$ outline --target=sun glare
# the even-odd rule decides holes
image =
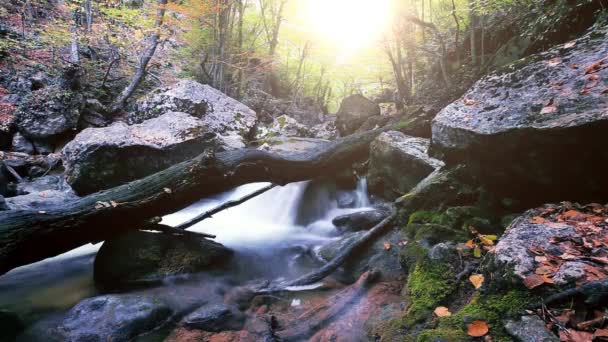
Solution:
[[[377,0],[373,1],[363,0],[307,0],[306,21],[312,31],[331,44],[339,49],[338,61],[348,58],[362,48],[369,47],[380,38],[390,19],[391,9],[391,0]]]

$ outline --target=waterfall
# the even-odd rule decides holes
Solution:
[[[367,182],[366,177],[358,177],[355,193],[356,198],[355,201],[355,208],[359,208],[368,207],[370,206],[370,202],[368,194]]]

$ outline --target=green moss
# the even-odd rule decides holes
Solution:
[[[445,223],[445,218],[443,214],[438,212],[430,211],[418,211],[411,214],[408,221],[408,224],[415,223],[433,223],[440,224]]]
[[[438,328],[440,329],[429,329],[421,331],[418,337],[417,342],[434,342],[439,340],[453,342],[468,341],[469,339],[464,331],[460,329]]]
[[[452,281],[453,277],[453,272],[449,266],[439,263],[435,263],[427,258],[418,262],[408,277],[407,287],[411,301],[411,303],[404,321],[405,326],[409,326],[422,321],[430,316],[433,309],[454,290],[455,285]]]
[[[511,290],[505,293],[477,295],[462,309],[450,317],[439,318],[438,329],[447,330],[451,330],[458,329],[464,333],[467,327],[467,324],[474,320],[482,320],[488,323],[492,335],[495,341],[511,341],[504,329],[502,322],[505,318],[516,316],[521,313],[532,299],[529,294],[523,290]]]
[[[287,121],[287,118],[285,116],[281,116],[277,118],[277,120],[279,124],[280,128],[282,128],[286,125]]]

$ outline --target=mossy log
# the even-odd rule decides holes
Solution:
[[[175,212],[207,196],[230,189],[236,186],[253,182],[270,182],[281,185],[333,174],[353,163],[368,158],[370,143],[376,136],[390,127],[375,130],[349,136],[310,151],[290,156],[285,156],[254,149],[246,149],[216,153],[205,152],[196,157],[144,178],[114,188],[89,195],[59,207],[43,211],[19,210],[0,212],[0,275],[11,269],[57,255],[90,242],[102,241],[126,230],[141,228],[147,220]]]

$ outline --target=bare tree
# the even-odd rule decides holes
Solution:
[[[278,44],[278,39],[281,25],[283,18],[284,7],[288,0],[259,0],[260,8],[262,16],[262,20],[268,44],[269,52],[269,56],[274,56],[276,52],[276,48]]]
[[[110,109],[111,113],[116,113],[122,109],[127,101],[135,91],[145,76],[147,66],[154,54],[159,43],[162,26],[167,4],[167,0],[158,0],[158,4],[154,29],[148,38],[148,45],[140,58],[138,67],[130,82],[121,93],[111,106]]]

